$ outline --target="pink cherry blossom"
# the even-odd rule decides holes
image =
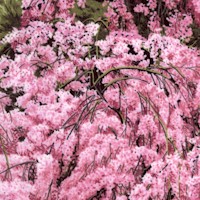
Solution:
[[[158,1],[154,0],[146,1],[137,0],[133,1],[126,1],[118,0],[101,2],[108,9],[97,21],[93,19],[79,20],[72,9],[75,5],[84,11],[89,6],[85,0],[76,1],[72,0],[22,0],[22,10],[21,27],[14,29],[0,41],[4,45],[10,44],[8,52],[1,52],[0,63],[0,179],[0,199],[49,200],[91,200],[98,199],[105,200],[114,199],[118,200],[133,199],[181,199],[195,200],[199,199],[200,183],[200,145],[200,109],[199,105],[200,93],[200,75],[199,70],[200,62],[198,45],[190,44],[194,31],[193,26],[199,26],[199,6],[198,1],[190,0],[185,3],[179,0],[167,1]]]

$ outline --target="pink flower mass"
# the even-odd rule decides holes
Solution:
[[[0,163],[0,199],[5,200],[137,200],[200,200],[200,52],[199,47],[189,43],[194,34],[192,28],[194,24],[200,28],[200,0],[183,1],[177,0],[158,1],[154,0],[129,0],[99,1],[106,10],[103,16],[96,19],[90,18],[82,20],[72,11],[74,7],[83,11],[89,7],[86,0],[22,0],[22,15],[20,28],[15,28],[7,35],[3,39],[0,43],[9,44],[12,54],[2,54],[0,58]]]

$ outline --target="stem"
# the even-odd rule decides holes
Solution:
[[[154,113],[154,114],[158,120],[161,125],[163,129],[165,134],[166,147],[166,151],[169,155],[169,142],[168,144],[169,139],[167,127],[164,122],[156,111],[150,100],[146,97],[144,96],[139,92],[139,94],[138,92],[139,96],[143,98],[144,100],[148,102],[152,109]]]
[[[93,120],[92,120],[94,117],[94,113],[97,106],[97,105],[102,101],[98,100],[95,102],[94,108],[93,106],[92,111],[90,119],[91,123]]]
[[[157,71],[148,69],[147,68],[143,68],[136,66],[121,66],[123,67],[112,68],[107,70],[100,76],[98,78],[94,83],[95,85],[103,78],[108,74],[114,71],[126,69],[135,69],[140,71],[144,71],[158,75],[162,76],[164,78],[169,79],[168,77]]]
[[[184,78],[185,78],[185,77],[179,69],[171,64],[169,65],[174,69]]]
[[[6,172],[10,170],[10,166],[8,158],[8,155],[5,148],[1,135],[0,137],[0,141],[3,152],[6,160],[7,169]]]
[[[90,72],[92,71],[89,70],[85,71],[82,73],[78,75],[77,75],[73,78],[66,81],[65,83],[58,87],[58,89],[63,89],[69,84],[74,81],[78,80],[79,79],[83,76],[88,73],[92,73]]]
[[[21,163],[11,166],[5,170],[1,172],[0,173],[1,174],[8,171],[9,170],[15,167],[20,166],[24,164],[35,163],[37,161],[32,160],[34,161],[29,161]]]
[[[125,77],[121,77],[114,79],[108,83],[105,84],[105,87],[103,91],[104,91],[110,86],[118,82],[119,81],[127,80],[130,79],[134,79],[142,81],[148,83],[148,82],[139,78],[128,76],[123,76]]]

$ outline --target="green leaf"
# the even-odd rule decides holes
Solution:
[[[104,13],[107,11],[107,6],[103,6],[102,3],[95,0],[87,0],[86,3],[85,8],[83,9],[77,6],[77,2],[75,5],[73,9],[71,9],[71,13],[75,13],[76,15],[76,19],[82,21],[82,22],[86,20],[87,19],[91,18],[95,21],[99,19],[105,19]]]
[[[11,31],[12,31],[13,27],[19,27],[20,25],[20,20],[22,13],[21,4],[21,0],[0,0],[0,40],[8,33]]]

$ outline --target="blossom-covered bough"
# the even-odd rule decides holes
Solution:
[[[200,157],[200,57],[199,42],[193,27],[199,27],[200,4],[196,0],[178,1],[137,0],[133,2],[120,0],[111,1],[79,0],[22,0],[22,7],[21,28],[15,28],[1,40],[2,45],[8,44],[9,51],[1,53],[0,64],[1,73],[0,92],[1,118],[0,129],[0,199],[39,200],[65,200],[106,200],[139,199],[143,200],[164,199],[187,199],[196,200],[200,198]]]

